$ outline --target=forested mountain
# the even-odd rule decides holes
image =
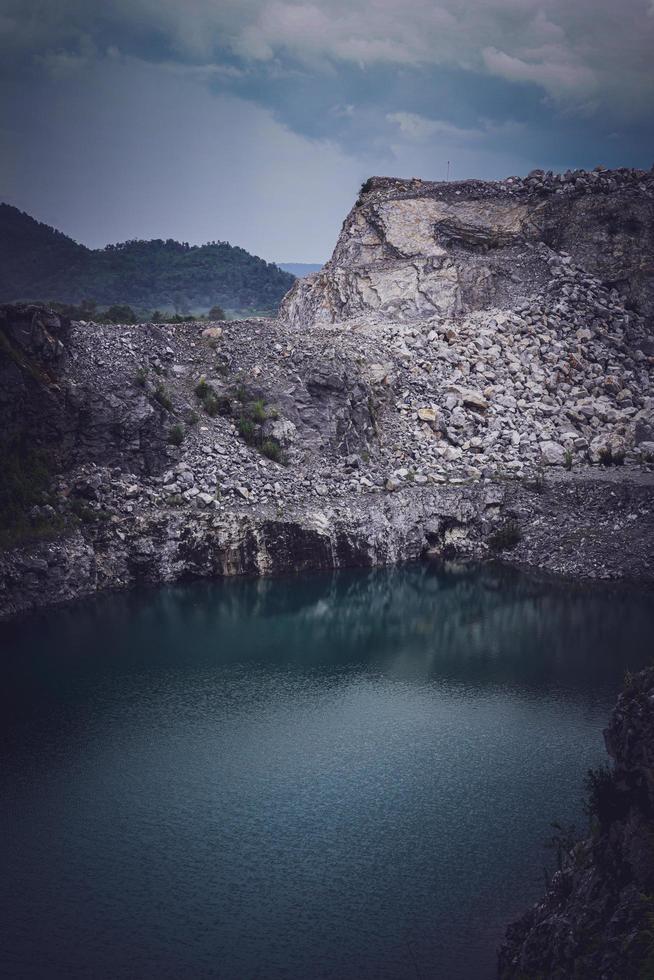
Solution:
[[[227,311],[273,313],[295,278],[278,267],[226,242],[212,242],[202,246],[192,246],[172,240],[132,241],[93,250],[77,243],[65,235],[7,204],[0,204],[0,301],[37,300],[79,303],[83,300],[93,300],[100,306],[125,303],[139,310],[173,310],[180,313],[203,312],[218,304]]]

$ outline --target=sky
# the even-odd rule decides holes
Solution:
[[[446,179],[471,178],[495,179],[540,168],[557,170],[598,165],[650,167],[654,161],[654,0],[299,0],[0,0],[0,198],[93,247],[134,238],[172,238],[193,243],[225,239],[271,261],[322,262],[328,258],[362,181],[372,175]]]

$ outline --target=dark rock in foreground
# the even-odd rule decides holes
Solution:
[[[590,837],[562,847],[561,868],[553,876],[545,898],[509,929],[499,959],[500,980],[569,980],[646,980],[654,975],[654,667],[628,679],[604,735],[613,766],[594,773],[589,782]]]

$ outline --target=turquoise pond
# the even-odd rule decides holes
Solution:
[[[377,571],[204,583],[104,598],[46,612],[0,627],[3,680],[0,818],[0,974],[14,978],[176,978],[392,978],[474,980],[494,977],[496,950],[506,925],[540,895],[551,854],[543,846],[553,820],[585,826],[581,803],[585,770],[605,759],[602,732],[627,668],[637,670],[651,657],[654,613],[651,593],[538,583],[502,569],[424,565]]]

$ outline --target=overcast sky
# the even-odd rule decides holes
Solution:
[[[270,261],[325,261],[362,180],[373,174],[445,179],[449,159],[451,176],[496,178],[540,168],[560,170],[597,165],[650,167],[654,161],[654,0],[344,0],[0,0],[0,197],[93,247],[131,238],[171,237],[194,243],[227,239]]]

